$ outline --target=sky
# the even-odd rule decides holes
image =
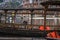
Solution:
[[[32,0],[30,0],[30,3],[32,3]]]

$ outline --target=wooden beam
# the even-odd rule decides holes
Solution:
[[[0,9],[1,10],[6,11],[7,10],[7,11],[11,10],[15,10],[13,11],[18,10],[16,11],[21,10],[31,10],[29,11],[34,10],[45,10],[42,8],[34,8],[36,9]],[[47,11],[60,11],[60,8],[48,8]]]

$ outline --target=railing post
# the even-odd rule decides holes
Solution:
[[[47,4],[44,8],[44,29],[46,29],[46,13],[48,8]]]
[[[7,11],[9,10],[4,10],[5,12],[5,25],[6,23]]]
[[[45,6],[44,7],[44,26],[45,38],[47,36],[46,27],[46,14],[48,7],[48,5],[47,5]]]
[[[33,11],[35,10],[30,10],[31,12],[31,26],[34,24],[32,23],[33,21]],[[31,28],[32,30],[32,27]]]

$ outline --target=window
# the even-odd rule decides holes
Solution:
[[[55,25],[55,22],[57,22],[53,19],[47,19],[46,21],[46,25]]]
[[[22,16],[23,15],[17,14],[16,13],[15,22],[16,23],[17,23],[21,24],[23,19]]]
[[[0,14],[0,21],[1,23],[5,23],[5,14]]]
[[[7,14],[6,21],[6,23],[12,23],[12,15],[11,14]]]
[[[44,25],[44,17],[41,15],[33,15],[33,18],[32,23],[35,25]]]
[[[60,17],[56,17],[56,14],[54,13],[53,15],[46,15],[46,25],[49,25],[50,26],[51,30],[56,30],[59,27],[60,24]],[[57,15],[57,16],[59,16],[59,15]],[[58,14],[58,13],[57,14]]]
[[[23,21],[27,21],[29,25],[30,23],[31,25],[31,18],[30,20],[31,16],[32,15],[26,14],[16,14],[15,21],[15,23],[22,24],[23,24]]]

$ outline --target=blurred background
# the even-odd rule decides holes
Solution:
[[[19,24],[23,24],[23,23],[25,20],[27,24],[31,24],[32,23],[34,25],[38,25],[36,26],[31,27],[34,29],[39,29],[40,24],[41,25],[44,25],[44,14],[43,16],[44,10],[36,10],[31,13],[41,13],[40,15],[38,14],[33,14],[32,19],[31,21],[31,14],[23,14],[26,13],[30,13],[32,12],[28,10],[19,11],[21,10],[18,10],[15,15],[14,13],[15,11],[14,10],[10,11],[9,12],[8,10],[6,15],[3,13],[6,13],[2,10],[0,10],[0,23],[12,23]],[[55,0],[0,0],[0,9],[14,9],[27,8],[39,8],[43,9],[44,8],[40,3],[47,1],[57,1]],[[50,25],[48,26],[52,29],[50,30],[60,30],[60,11],[47,11],[46,20],[46,25]],[[47,39],[39,38],[21,38],[21,40],[45,40]],[[55,5],[57,6],[53,5],[52,6],[50,5],[49,4],[48,8],[60,8],[60,6],[59,6]],[[14,26],[19,28],[22,29],[20,28],[24,29],[26,27],[24,26]],[[6,26],[11,27],[13,25],[8,25]],[[59,1],[60,0],[58,0],[58,1]],[[19,14],[20,13],[22,14]],[[29,28],[30,28],[30,27],[29,26]],[[16,38],[16,40],[17,40],[17,39]],[[19,38],[19,40],[20,40],[20,39]]]

